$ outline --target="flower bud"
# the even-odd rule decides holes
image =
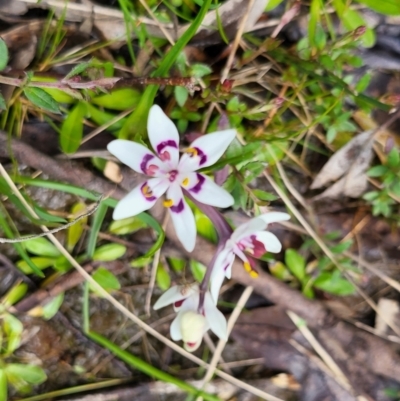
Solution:
[[[183,313],[181,320],[181,329],[182,339],[184,343],[184,347],[186,350],[191,352],[196,350],[200,345],[205,331],[207,327],[207,322],[206,318],[202,315],[194,311],[190,310]]]

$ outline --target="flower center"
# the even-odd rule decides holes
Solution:
[[[176,170],[171,170],[168,174],[167,172],[167,176],[170,182],[174,182],[178,174],[178,171]]]

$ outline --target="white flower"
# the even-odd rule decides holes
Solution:
[[[258,273],[253,269],[249,260],[244,252],[246,252],[257,259],[267,252],[279,253],[282,247],[278,238],[272,233],[265,231],[269,223],[288,220],[290,217],[288,214],[279,212],[271,212],[259,216],[240,226],[234,231],[215,261],[210,279],[211,283],[210,288],[211,294],[214,300],[217,300],[220,288],[225,277],[230,278],[233,263],[236,255],[244,262],[244,267],[252,277],[257,277]]]
[[[195,172],[199,169],[210,166],[220,158],[236,135],[236,131],[232,129],[208,134],[196,139],[179,159],[179,134],[174,124],[164,113],[159,106],[153,105],[150,110],[147,127],[149,139],[155,154],[143,145],[127,140],[114,140],[107,146],[109,152],[135,171],[152,177],[135,188],[117,204],[112,217],[117,220],[133,216],[151,208],[160,197],[165,193],[167,198],[164,202],[164,206],[169,208],[171,217],[178,237],[187,251],[193,251],[196,237],[196,228],[194,216],[184,199],[182,189],[184,189],[199,202],[217,207],[228,207],[234,203],[232,196],[205,175]]]
[[[171,325],[170,330],[171,337],[174,341],[183,340],[184,344],[184,348],[188,351],[193,352],[200,346],[203,336],[209,328],[221,339],[227,340],[227,325],[226,320],[222,313],[218,310],[208,290],[204,295],[203,305],[199,305],[200,301],[200,293],[198,284],[193,284],[189,286],[175,286],[166,291],[157,301],[154,306],[154,309],[159,309],[169,304],[173,304],[174,308],[178,313]]]

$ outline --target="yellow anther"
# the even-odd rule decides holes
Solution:
[[[252,269],[251,265],[247,262],[244,262],[244,266],[243,264],[245,270],[250,273],[253,269]]]
[[[173,206],[174,204],[173,200],[172,199],[168,199],[164,201],[163,202],[164,207],[169,208]]]
[[[195,148],[189,148],[186,150],[186,154],[187,153],[191,156],[189,157],[197,156],[198,152]]]
[[[141,190],[143,195],[147,198],[149,198],[153,196],[152,190],[151,189],[148,185],[144,185]]]
[[[249,273],[250,277],[252,278],[256,278],[260,275],[259,274],[257,271],[253,270],[252,269]]]
[[[184,186],[187,186],[189,184],[189,180],[190,179],[186,178],[182,181],[182,185]]]

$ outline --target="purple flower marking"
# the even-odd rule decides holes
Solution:
[[[202,174],[196,173],[198,181],[195,186],[190,189],[189,191],[192,192],[196,193],[196,194],[200,192],[205,181],[205,177]]]
[[[146,154],[143,158],[141,163],[140,166],[140,167],[144,174],[146,174],[147,170],[147,166],[150,160],[151,160],[155,157],[154,156],[150,154]]]
[[[166,147],[171,146],[169,147],[177,148],[177,145],[175,141],[173,140],[167,140],[158,144],[156,150],[158,154],[161,154],[162,150]]]
[[[207,160],[207,156],[206,155],[202,150],[197,147],[194,147],[194,148],[197,152],[197,156],[200,157],[200,161],[199,166],[203,165]]]
[[[147,182],[143,183],[140,189],[142,194],[147,201],[151,202],[157,199],[157,197],[153,196],[151,190],[148,186]],[[146,193],[150,195],[146,196]],[[146,187],[148,188],[145,188]]]
[[[180,213],[184,210],[184,206],[183,199],[181,199],[177,205],[169,207],[171,211],[176,213]]]

